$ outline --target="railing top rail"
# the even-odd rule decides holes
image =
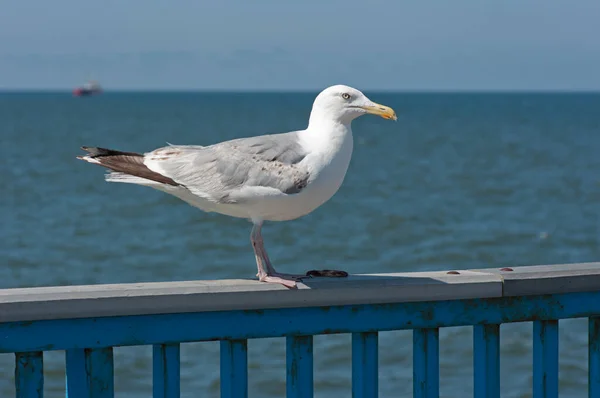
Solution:
[[[29,321],[57,319],[218,311],[373,304],[467,299],[540,294],[550,294],[591,291],[600,291],[600,263],[558,265],[471,270],[358,275],[338,279],[314,278],[305,280],[297,290],[289,290],[281,286],[248,280],[228,280],[122,284],[0,289],[0,322]]]
[[[574,264],[541,265],[533,266],[511,267],[512,271],[502,271],[508,268],[480,269],[475,271],[490,273],[502,276],[503,284],[503,296],[515,296],[549,294],[554,294],[600,290],[600,263],[578,263]]]

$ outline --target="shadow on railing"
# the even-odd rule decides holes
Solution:
[[[500,397],[500,323],[533,321],[533,393],[535,397],[558,397],[558,319],[589,317],[589,397],[600,397],[600,263],[566,265],[377,275],[354,275],[343,280],[311,279],[300,285],[297,290],[246,280],[203,281],[10,289],[0,290],[0,353],[16,353],[15,375],[16,397],[43,397],[43,350],[66,350],[67,396],[74,397],[114,397],[113,346],[153,345],[153,390],[155,398],[180,397],[180,342],[221,340],[221,397],[247,397],[247,339],[285,336],[287,343],[287,397],[313,397],[313,334],[352,333],[352,397],[375,398],[378,394],[378,331],[413,329],[413,396],[421,398],[439,397],[439,327],[474,325],[474,397]]]

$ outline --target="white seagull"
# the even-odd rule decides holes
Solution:
[[[310,275],[295,275],[278,273],[272,265],[264,247],[261,230],[264,221],[283,221],[295,219],[310,213],[330,199],[339,189],[347,171],[353,150],[352,120],[368,113],[397,121],[396,113],[389,107],[372,102],[359,90],[343,85],[336,85],[323,90],[315,99],[306,130],[236,139],[207,146],[169,145],[144,154],[119,151],[95,147],[82,147],[88,154],[77,158],[109,168],[106,180],[112,182],[131,183],[151,187],[175,196],[195,207],[207,212],[215,212],[229,216],[250,219],[253,224],[251,239],[258,269],[257,278],[263,282],[278,283],[290,288],[296,288],[296,282]],[[346,272],[326,270],[316,275],[329,276],[346,276]]]

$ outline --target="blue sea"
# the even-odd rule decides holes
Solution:
[[[600,94],[549,94],[389,93],[365,92],[372,100],[394,107],[399,117],[396,123],[368,115],[354,122],[355,153],[343,186],[331,200],[311,214],[295,221],[264,224],[264,241],[275,266],[283,272],[301,273],[309,269],[340,268],[352,273],[384,273],[600,261]],[[168,143],[205,145],[236,138],[305,128],[315,93],[107,93],[94,98],[74,98],[68,93],[0,93],[0,165],[1,171],[0,288],[40,286],[255,277],[256,266],[249,240],[250,222],[202,212],[166,194],[145,187],[104,183],[102,168],[76,160],[81,145],[106,147],[130,151],[148,151]],[[501,340],[501,397],[531,397],[532,363],[531,323],[503,325]],[[466,326],[441,330],[440,353],[441,396],[472,397],[472,330]],[[350,397],[350,335],[315,337],[315,397]],[[560,397],[587,397],[587,323],[583,320],[567,320],[560,323]],[[412,393],[412,341],[410,331],[381,333],[380,344],[380,397],[406,397]],[[283,339],[263,339],[249,342],[250,397],[273,398],[285,395],[285,345]],[[218,342],[182,344],[182,397],[219,397]],[[115,349],[115,385],[117,397],[138,398],[151,396],[151,347],[123,347]],[[46,397],[64,397],[64,352],[50,352],[45,355]],[[12,396],[14,355],[0,355],[0,397]]]

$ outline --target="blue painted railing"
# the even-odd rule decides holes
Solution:
[[[17,398],[43,397],[43,351],[64,350],[66,354],[66,387],[68,397],[114,397],[113,346],[153,345],[153,397],[171,398],[180,396],[180,342],[220,340],[221,397],[246,397],[248,389],[247,366],[247,340],[265,337],[285,337],[287,344],[287,398],[313,397],[313,334],[352,333],[352,397],[375,398],[378,394],[378,331],[413,329],[413,396],[420,398],[439,396],[439,327],[474,325],[474,397],[480,398],[500,397],[499,343],[501,323],[533,321],[533,397],[558,397],[558,323],[561,318],[589,317],[589,397],[600,397],[600,264],[574,264],[568,265],[421,273],[352,276],[343,280],[309,279],[296,290],[252,281],[211,281],[12,289],[0,290],[0,353],[15,353],[15,384]]]

